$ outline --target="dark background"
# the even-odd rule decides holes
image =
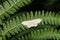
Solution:
[[[47,0],[34,0],[31,4],[20,9],[19,11],[31,11],[42,10],[53,11],[57,12],[55,11],[59,11],[60,7],[60,0],[53,0],[54,2],[53,4],[51,1]],[[7,0],[0,0],[0,4],[1,4],[5,1]]]

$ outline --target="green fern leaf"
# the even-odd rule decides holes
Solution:
[[[15,12],[20,8],[24,6],[29,4],[30,2],[31,4],[31,0],[10,0],[3,2],[3,5],[0,5],[0,18],[3,19],[6,17],[9,17],[9,14],[14,14],[14,12]]]
[[[60,25],[59,19],[60,21],[59,16],[58,14],[54,15],[56,14],[51,12],[47,12],[41,11],[43,12],[40,11],[36,12],[38,11],[34,12],[29,12],[31,13],[26,12],[26,14],[23,14],[19,16],[15,16],[17,17],[12,19],[13,20],[8,21],[5,23],[3,23],[3,32],[2,32],[4,37],[5,34],[5,36],[10,37],[11,37],[10,32],[12,35],[16,35],[14,34],[19,32],[18,31],[24,30],[29,28],[27,27],[23,27],[21,23],[24,21],[26,21],[36,19],[42,19],[41,23],[40,24],[44,25],[44,21],[46,25],[47,23],[48,25],[48,23],[52,25],[56,25]],[[44,13],[45,13],[45,14],[44,15]],[[57,23],[58,23],[59,24],[57,24]]]
[[[28,31],[26,32],[25,30],[26,33],[23,34],[23,32],[21,36],[20,33],[17,35],[11,38],[11,40],[35,40],[33,39],[37,40],[41,39],[42,40],[44,39],[45,40],[54,38],[52,39],[56,40],[54,39],[60,39],[60,35],[59,37],[60,33],[57,29],[49,29],[45,28],[41,29],[43,28],[36,29],[38,28],[33,29],[33,27],[31,31],[31,29]]]
[[[8,38],[12,36],[10,35],[14,35],[18,33],[24,31],[22,30],[27,30],[27,27],[24,26],[19,23],[19,19],[18,18],[16,19],[13,18],[13,20],[10,20],[10,22],[3,23],[3,27],[2,36],[3,38],[7,36]]]
[[[19,16],[18,15],[18,19],[21,21],[18,22],[22,23],[23,21],[27,21],[37,19],[41,19],[42,20],[40,24],[44,25],[45,24],[58,25],[60,25],[60,15],[58,13],[50,12],[46,11],[48,12],[40,11],[38,11],[34,12],[30,11],[32,12],[26,12]]]
[[[49,39],[47,38],[52,39],[53,38],[55,40],[56,39],[60,39],[60,35],[59,37],[60,33],[57,32],[57,30],[51,29],[36,29],[38,30],[34,30],[29,33],[27,34],[29,35],[21,36],[20,40],[22,37],[22,40],[24,39],[25,40],[29,40],[27,39],[31,40],[36,39],[34,40],[45,39]],[[17,39],[19,40],[19,38]]]
[[[36,12],[33,12],[31,11],[30,13],[29,12],[26,12],[21,15],[17,16],[15,18],[12,18],[12,20],[9,20],[12,21],[13,25],[19,25],[22,24],[22,22],[24,22],[24,21],[34,20],[34,19],[41,19],[43,21],[39,22],[41,25],[49,24],[49,25],[60,25],[60,16],[59,15],[51,12],[48,12],[48,11],[47,12],[44,12],[44,11],[41,12],[41,11],[36,11]],[[13,22],[15,22],[14,24]],[[15,24],[15,23],[17,23],[17,24]],[[9,23],[9,21],[8,22]],[[16,21],[16,22],[15,21]],[[27,26],[27,25],[26,26]]]

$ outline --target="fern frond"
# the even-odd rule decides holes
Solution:
[[[50,12],[46,11],[48,12],[41,11],[43,12],[39,11],[33,12],[32,11],[29,13],[30,12],[26,12],[21,15],[17,16],[11,20],[9,20],[13,22],[12,23],[14,22],[16,23],[17,22],[17,24],[12,24],[14,25],[18,25],[22,24],[23,21],[27,21],[36,19],[40,19],[43,20],[39,23],[42,25],[48,24],[51,25],[60,25],[60,15],[56,14],[54,12]],[[8,22],[9,24],[9,21]],[[16,22],[15,22],[15,21],[16,21]]]
[[[0,5],[0,18],[3,19],[6,17],[9,17],[9,14],[14,14],[14,12],[15,12],[20,8],[24,6],[29,4],[30,2],[31,4],[31,0],[8,0],[4,2],[3,1],[3,5]]]
[[[30,34],[29,32],[27,36],[26,34],[24,38],[24,36],[20,37],[23,39],[32,39],[30,40],[34,39],[38,40],[37,39],[39,40],[40,39],[48,39],[46,38],[53,39],[51,38],[56,39],[54,38],[59,39],[60,39],[60,35],[59,37],[60,33],[57,32],[57,30],[48,29],[50,30],[45,29],[43,30],[42,28],[41,30],[36,30],[30,32]],[[19,38],[18,37],[18,39],[19,39]]]
[[[10,37],[11,38],[7,38],[7,40],[15,40],[16,39],[17,40],[17,38],[22,36],[28,33],[29,33],[34,30],[47,28],[47,30],[49,26],[50,28],[49,29],[53,26],[49,25],[39,25],[41,26],[37,25],[39,26],[30,28],[27,30],[22,31],[22,32]]]
[[[23,35],[18,34],[18,35],[13,37],[13,38],[10,39],[13,40],[33,40],[36,39],[34,40],[45,39],[52,39],[53,38],[55,40],[56,39],[60,39],[60,35],[59,37],[60,34],[57,29],[49,29],[45,28],[43,29],[39,28],[41,29],[33,29],[29,31],[28,32],[23,34]],[[25,32],[26,32],[26,31],[25,30]]]
[[[52,11],[48,12],[49,11],[46,12],[42,11],[38,11],[34,12],[30,11],[32,12],[26,12],[19,16],[18,15],[18,19],[21,21],[19,21],[20,23],[24,21],[27,21],[35,19],[41,19],[42,20],[40,24],[44,25],[47,24],[56,25],[60,25],[60,15],[58,13],[50,12]]]
[[[3,23],[3,32],[2,32],[4,37],[5,34],[5,36],[10,37],[12,36],[10,34],[14,35],[16,33],[18,33],[18,31],[24,30],[29,28],[27,27],[23,27],[21,23],[24,21],[26,21],[36,19],[42,19],[41,23],[43,26],[45,21],[45,24],[58,25],[60,25],[60,17],[59,19],[60,16],[56,14],[55,16],[55,13],[47,12],[41,11],[43,12],[40,11],[36,12],[38,11],[34,12],[29,12],[31,13],[26,12],[26,14],[23,14],[19,16],[16,16],[16,18],[14,18],[11,20],[5,23]],[[44,13],[45,13],[45,14],[44,15]],[[21,30],[20,30],[20,29],[21,29]]]
[[[5,37],[3,36],[7,37],[11,37],[11,35],[14,35],[24,30],[27,30],[27,27],[24,26],[19,23],[19,19],[16,19],[15,21],[14,17],[12,21],[11,19],[9,23],[8,21],[5,23],[3,23],[3,27],[2,36]]]
[[[53,12],[50,12],[46,11],[48,12],[41,11],[43,12],[39,11],[35,11],[37,12],[30,12],[30,14],[28,13],[23,15],[23,21],[36,19],[41,19],[41,21],[42,19],[41,24],[47,24],[56,25],[60,25],[60,20],[59,22],[60,18],[60,15]],[[24,17],[24,15],[25,15],[25,16]]]

